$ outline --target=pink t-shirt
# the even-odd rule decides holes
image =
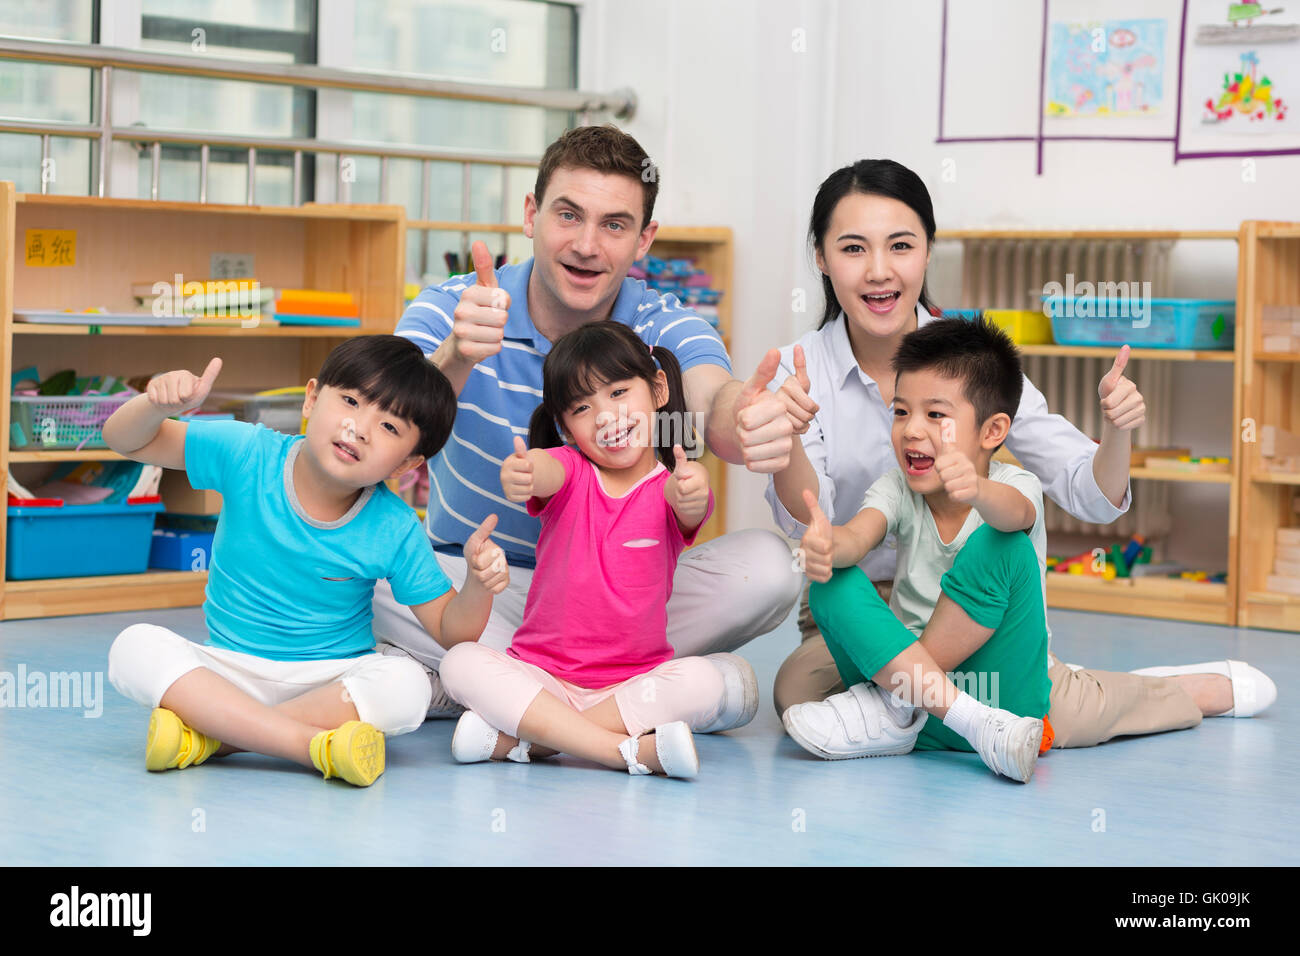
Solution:
[[[663,492],[671,473],[660,463],[621,498],[606,494],[595,465],[574,448],[563,446],[546,450],[565,467],[565,484],[546,503],[530,498],[526,509],[541,520],[535,569],[522,620],[508,653],[561,679],[588,688],[603,688],[642,674],[674,656],[666,637],[666,609],[678,556],[696,537],[683,535]],[[706,521],[714,505],[711,491]]]

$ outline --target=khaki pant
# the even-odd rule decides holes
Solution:
[[[1074,671],[1049,654],[1051,688],[1048,718],[1055,734],[1053,748],[1089,747],[1119,736],[1154,733],[1191,728],[1201,723],[1202,714],[1192,698],[1174,681],[1125,673],[1086,670]],[[778,715],[794,704],[823,699],[846,689],[809,609],[807,586],[801,599],[798,621],[802,643],[782,664],[775,681],[773,695]],[[876,582],[877,589],[887,601],[891,587],[890,582]]]

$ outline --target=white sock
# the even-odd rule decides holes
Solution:
[[[900,728],[908,728],[917,717],[918,708],[908,703],[883,687],[881,695],[895,724]]]
[[[943,724],[974,744],[974,732],[994,710],[964,692],[959,692],[957,699],[949,708]]]

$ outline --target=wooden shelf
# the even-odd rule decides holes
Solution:
[[[182,366],[201,369],[214,351],[227,359],[218,388],[254,392],[275,384],[300,385],[315,374],[336,341],[373,332],[392,332],[403,310],[406,217],[401,206],[308,204],[301,207],[246,206],[16,194],[11,183],[0,183],[0,322],[0,385],[7,389],[16,368],[34,365],[41,369],[76,368],[82,374],[113,374],[127,378]],[[129,283],[180,275],[195,279],[210,276],[212,254],[219,252],[252,255],[258,280],[275,288],[310,288],[351,293],[364,319],[359,326],[97,326],[94,314],[75,315],[76,325],[13,322],[14,306],[82,310],[129,301]],[[198,605],[203,602],[207,573],[154,570],[141,574],[0,583],[0,620]],[[23,256],[25,229],[66,229],[76,233],[76,258],[66,266],[30,267]],[[0,449],[0,465],[37,462],[110,461],[122,458],[110,449]],[[10,423],[9,394],[0,395],[0,435],[7,439]],[[0,567],[4,566],[7,524],[0,524]]]
[[[468,233],[522,234],[523,224],[482,223],[457,221],[419,220],[411,219],[406,221],[406,228],[410,230]],[[723,227],[698,227],[680,226],[676,227],[661,227],[657,232],[654,241],[662,243],[715,243],[730,242],[732,235],[730,229]]]
[[[477,233],[522,234],[523,224],[480,223],[453,221],[416,220],[407,220],[407,230],[452,232],[461,233]]]
[[[1229,584],[1217,582],[1194,582],[1176,578],[1152,577],[1106,580],[1088,577],[1047,572],[1047,602],[1049,607],[1219,624],[1232,624]]]
[[[139,574],[117,575],[4,582],[3,615],[4,619],[45,617],[193,606],[203,604],[208,572],[178,571],[151,571]]]
[[[1201,473],[1189,471],[1181,471],[1141,467],[1129,469],[1131,478],[1166,481],[1212,483],[1219,484],[1231,484],[1233,476],[1231,472],[1209,472]]]
[[[1241,603],[1238,618],[1238,626],[1290,631],[1300,631],[1300,595],[1295,595],[1265,591],[1248,591]]]
[[[1250,476],[1250,481],[1262,484],[1287,485],[1300,485],[1300,474],[1291,473],[1257,472]]]
[[[1243,223],[1237,295],[1238,341],[1251,360],[1241,365],[1238,377],[1238,401],[1233,421],[1276,425],[1284,431],[1295,432],[1300,413],[1300,352],[1271,353],[1258,350],[1263,340],[1262,318],[1266,306],[1300,304],[1300,223],[1249,221]],[[1300,487],[1300,473],[1267,471],[1260,445],[1247,446],[1239,432],[1235,445],[1243,479],[1233,500],[1238,512],[1232,523],[1238,540],[1236,579],[1240,581],[1237,626],[1300,631],[1300,596],[1273,593],[1260,589],[1274,569],[1278,529],[1293,527],[1292,489]]]
[[[1062,240],[1081,239],[1147,240],[1154,239],[1185,240],[1237,240],[1240,233],[1236,230],[1147,230],[1119,229],[1115,230],[1099,229],[953,229],[936,231],[936,240],[953,239],[1012,239]]]
[[[273,338],[344,338],[364,332],[363,328],[339,326],[320,327],[312,326],[260,326],[249,328],[222,326],[145,326],[99,325],[94,335],[207,338],[235,336]],[[92,324],[72,325],[16,322],[13,327],[14,335],[67,335],[82,336],[91,334]]]
[[[200,203],[143,199],[108,198],[30,193],[15,193],[17,203],[34,207],[44,206],[74,210],[86,209],[89,200],[95,208],[103,210],[192,215],[196,213],[203,216],[223,215],[244,217],[313,220],[333,220],[344,218],[351,221],[400,223],[405,221],[405,208],[398,205],[364,204],[330,204],[308,203],[295,207],[236,204]]]
[[[7,458],[10,463],[103,461],[125,460],[123,456],[111,449],[103,448],[78,450],[47,450],[27,451],[11,450]]]
[[[1231,351],[1155,349],[1130,348],[1130,359],[1145,359],[1171,361],[1191,361],[1232,363],[1237,356]],[[1091,357],[1114,358],[1119,347],[1103,346],[1021,345],[1017,347],[1023,355]]]
[[[1283,592],[1264,591],[1251,591],[1247,593],[1247,599],[1258,603],[1282,606],[1292,606],[1300,608],[1300,595],[1291,594]]]
[[[1270,222],[1261,221],[1251,223],[1255,236],[1261,239],[1300,239],[1300,223],[1290,222]]]

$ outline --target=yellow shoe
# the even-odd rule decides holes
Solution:
[[[335,729],[317,734],[310,743],[310,755],[313,763],[326,779],[337,776],[357,786],[369,786],[383,773],[385,766],[385,754],[384,735],[370,724],[359,721],[349,721]]]
[[[155,708],[151,714],[146,745],[146,768],[150,771],[161,771],[169,769],[182,769],[203,763],[220,748],[221,742],[189,727],[173,712],[164,708]]]

